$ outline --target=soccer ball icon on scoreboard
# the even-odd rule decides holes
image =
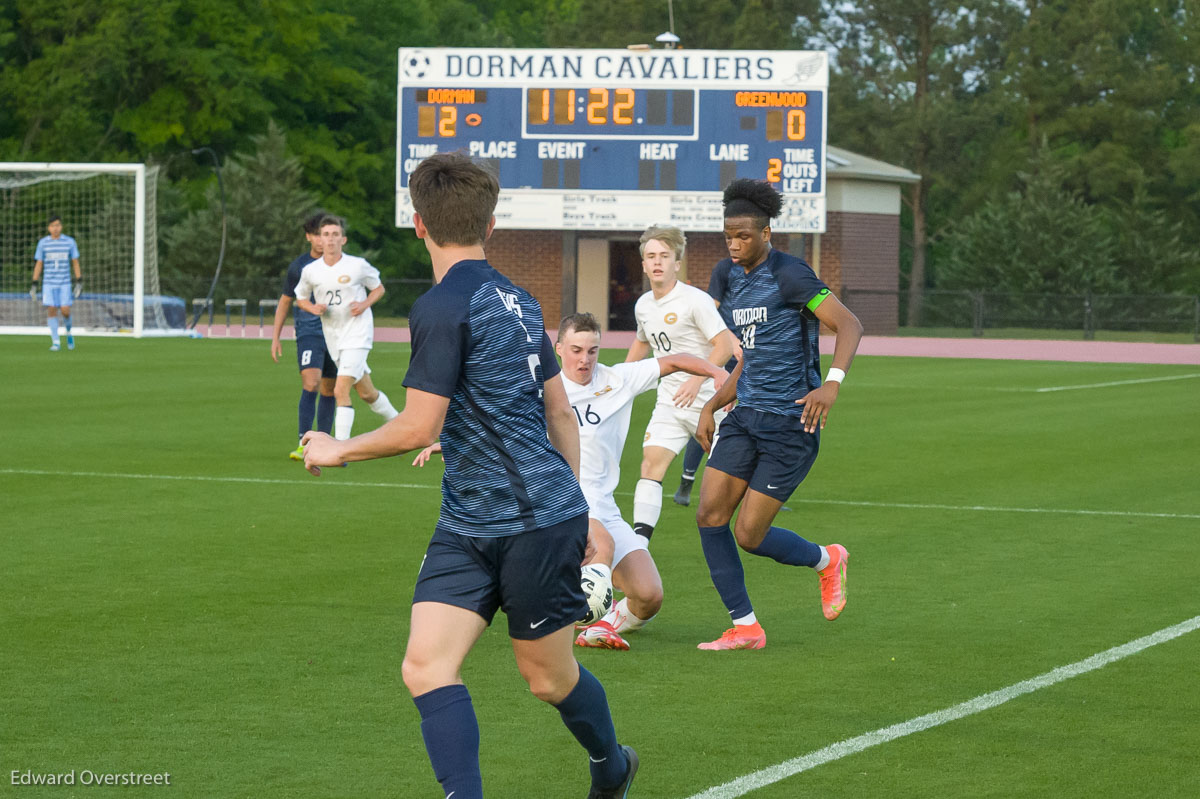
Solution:
[[[403,65],[403,71],[404,77],[411,80],[423,78],[431,66],[431,62],[429,57],[417,51],[407,56]]]
[[[588,603],[588,613],[577,622],[581,625],[591,625],[603,618],[611,609],[613,604],[613,590],[610,579],[599,569],[590,564],[582,568],[581,579],[581,586]]]

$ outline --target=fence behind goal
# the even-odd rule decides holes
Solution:
[[[29,294],[38,241],[47,234],[48,219],[57,214],[62,220],[64,234],[77,240],[85,293],[73,301],[72,314],[76,333],[142,335],[184,334],[187,313],[180,299],[163,297],[160,292],[157,247],[156,194],[158,167],[140,164],[0,163],[0,333],[44,333],[46,316],[40,295],[35,301]]]

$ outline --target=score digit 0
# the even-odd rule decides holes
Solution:
[[[800,141],[806,137],[806,112],[801,109],[789,109],[786,113],[786,125],[784,112],[780,110],[771,110],[767,112],[767,121],[766,128],[768,141],[779,141],[785,139],[792,141]]]

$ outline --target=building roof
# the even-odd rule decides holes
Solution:
[[[830,179],[867,180],[894,183],[915,183],[921,180],[921,176],[902,167],[897,166],[840,148],[829,145],[826,150],[827,174]]]

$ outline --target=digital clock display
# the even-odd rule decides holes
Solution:
[[[570,209],[581,202],[610,204],[634,214],[650,214],[669,199],[672,209],[690,205],[719,211],[720,190],[736,177],[771,181],[787,198],[793,212],[776,230],[823,230],[827,57],[822,53],[735,51],[653,51],[644,54],[599,50],[400,50],[397,171],[398,224],[409,224],[407,178],[420,160],[434,153],[460,150],[491,167],[501,182],[503,207],[524,209],[512,216],[513,225],[538,228],[587,227]],[[632,224],[618,214],[617,227],[642,227],[645,219]],[[674,209],[649,221],[669,221]]]
[[[637,138],[652,137],[662,139],[692,139],[696,137],[697,90],[637,90],[630,88],[529,88],[525,94],[526,110],[524,136],[532,138],[618,136]]]

